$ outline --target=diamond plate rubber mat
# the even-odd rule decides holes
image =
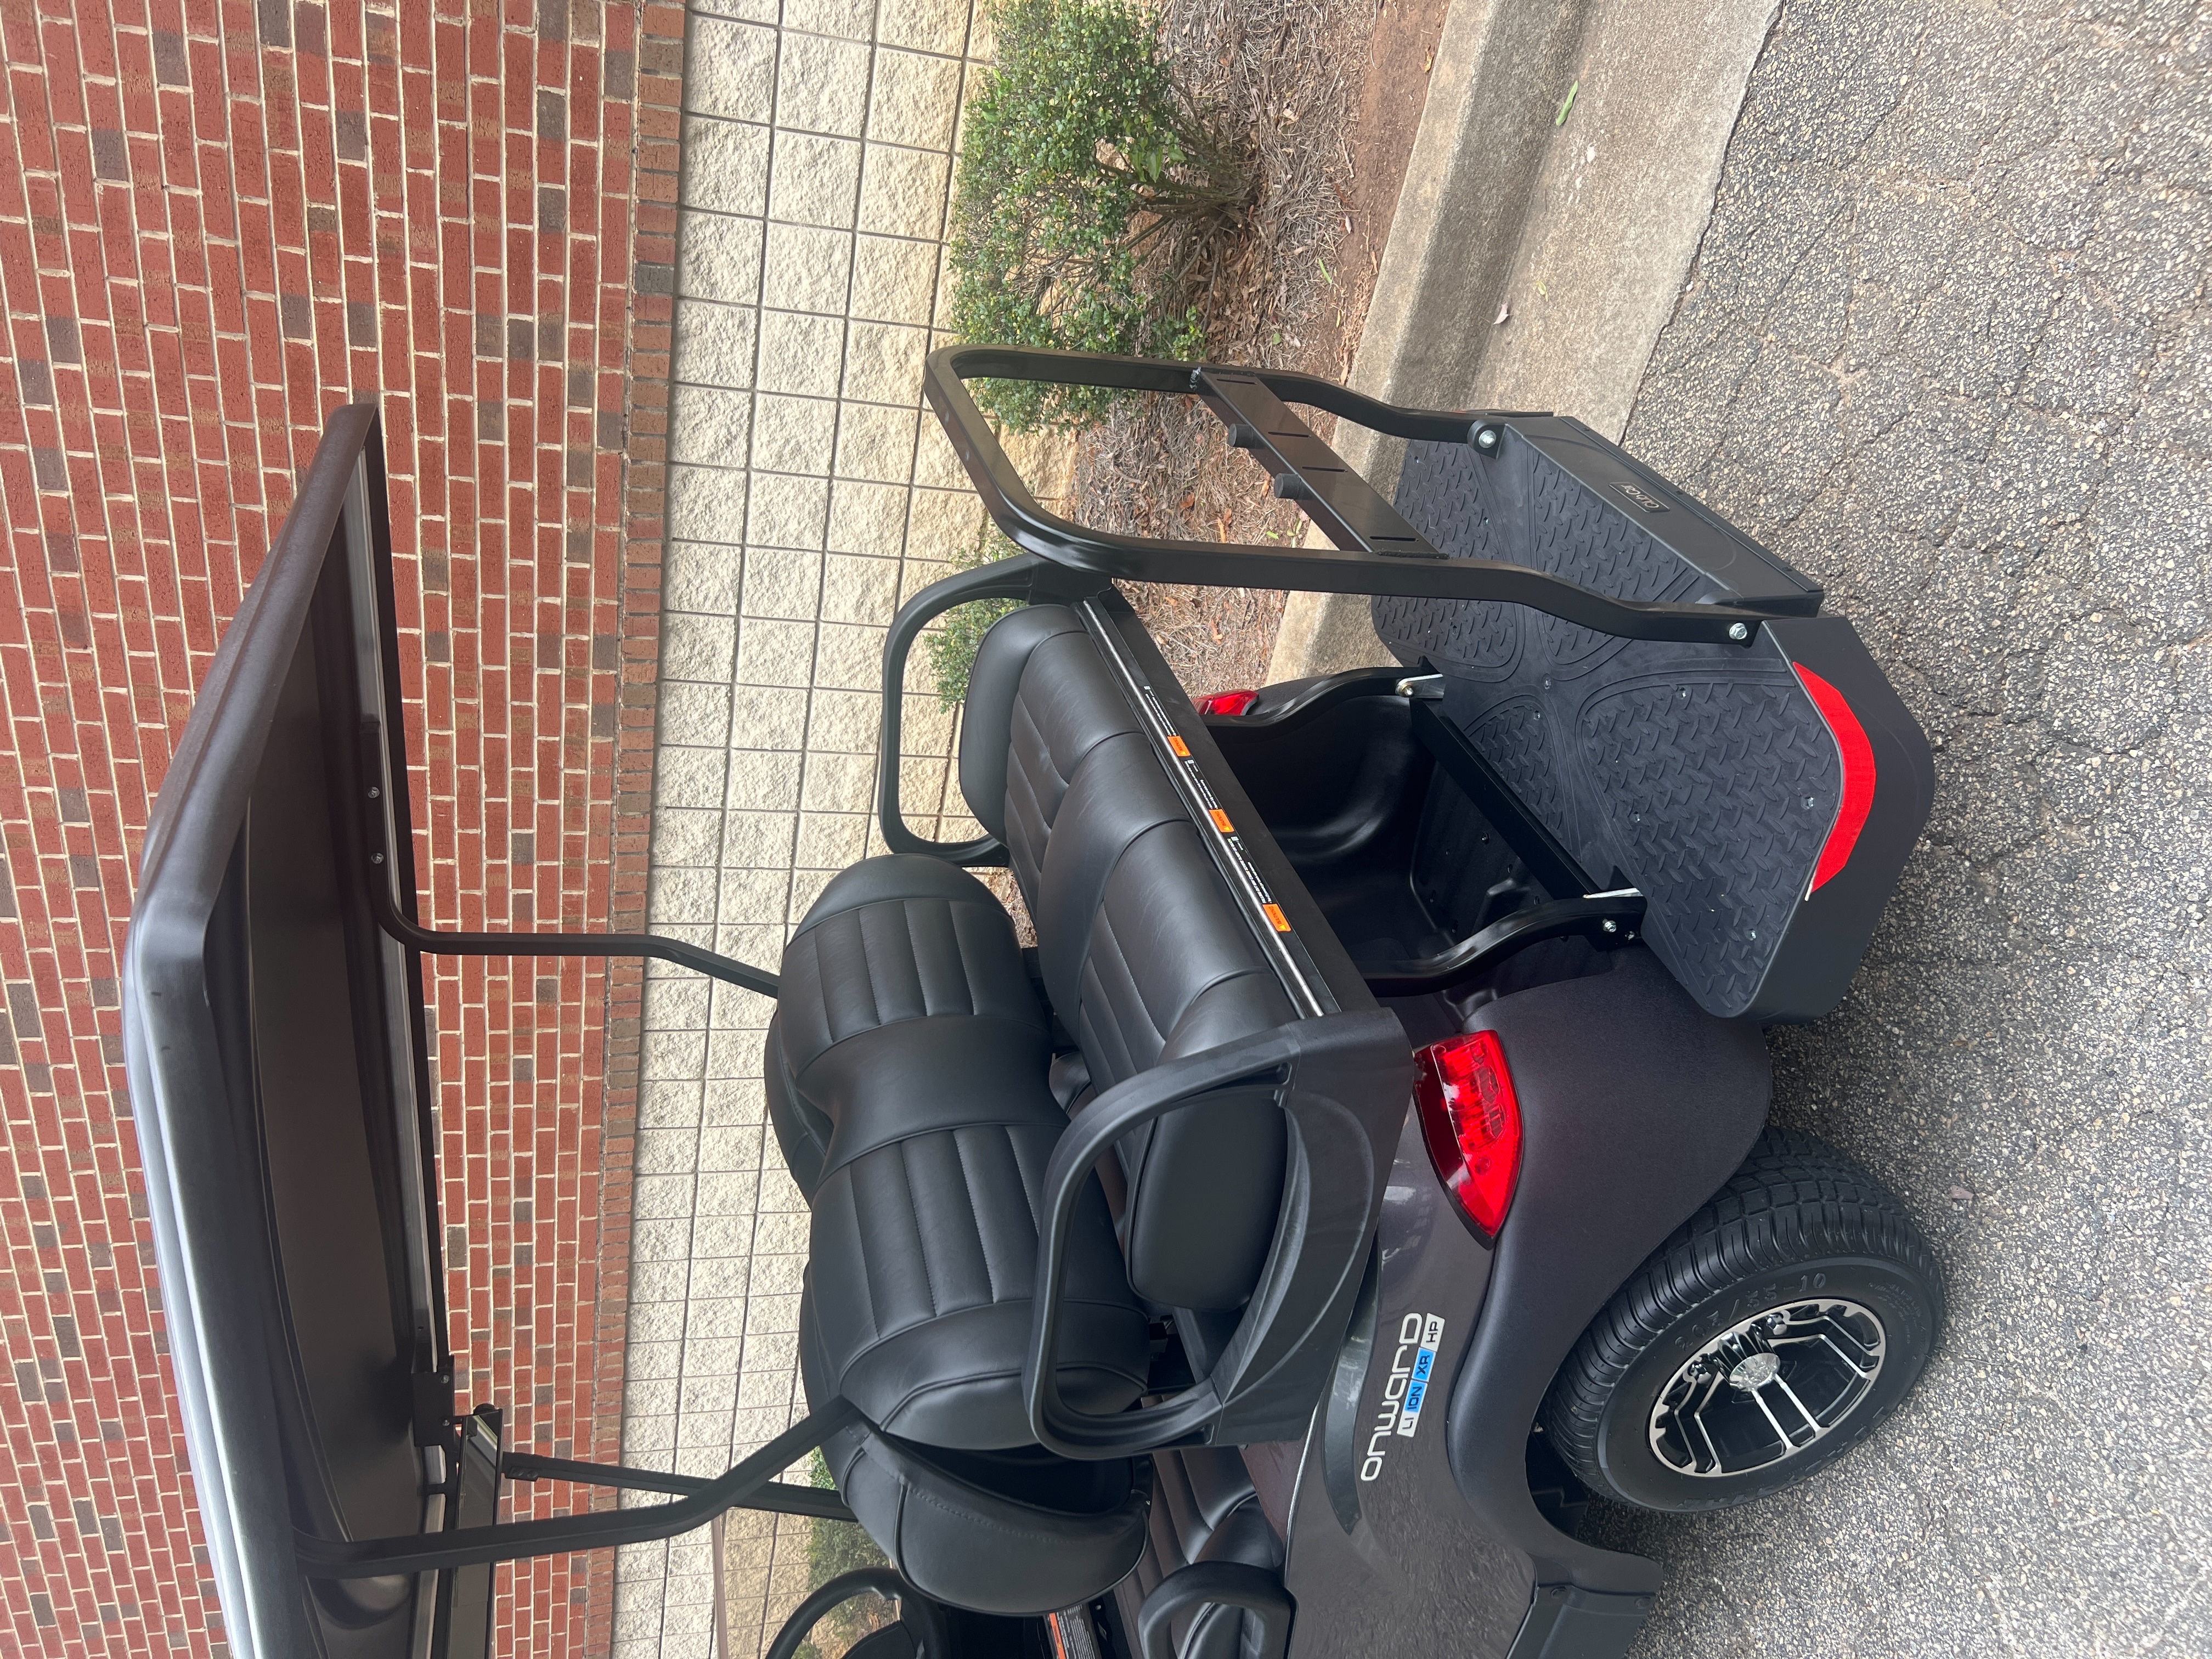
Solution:
[[[1747,647],[1631,641],[1604,635],[1519,605],[1377,596],[1372,611],[1378,634],[1407,665],[1426,663],[1446,677],[1443,710],[1603,890],[1632,885],[1647,896],[1646,940],[1704,1008],[1723,1018],[1764,1011],[1760,998],[1844,804],[1844,768],[1838,741],[1769,629]],[[1395,505],[1447,556],[1491,558],[1537,568],[1620,598],[1697,601],[1759,597],[1810,615],[1820,597],[1810,583],[1576,422],[1515,420],[1492,459],[1465,445],[1409,444]]]

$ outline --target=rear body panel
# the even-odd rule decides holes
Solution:
[[[1470,1029],[1498,1033],[1519,1092],[1525,1142],[1514,1206],[1494,1244],[1477,1235],[1444,1194],[1415,1121],[1408,1121],[1387,1188],[1373,1268],[1330,1395],[1305,1439],[1288,1530],[1287,1587],[1298,1604],[1293,1655],[1367,1650],[1378,1643],[1477,1654],[1615,1651],[1632,1637],[1660,1579],[1653,1562],[1583,1545],[1553,1525],[1530,1492],[1530,1434],[1546,1386],[1578,1335],[1616,1288],[1735,1169],[1766,1118],[1771,1076],[1758,1027],[1704,1012],[1647,949],[1567,939],[1536,946],[1454,994],[1388,1000],[1414,1045]],[[1419,952],[1509,907],[1553,893],[1515,851],[1529,842],[1490,820],[1418,737],[1431,705],[1397,694],[1395,677],[1346,678],[1321,689],[1272,688],[1248,715],[1206,721],[1218,747],[1339,938],[1357,959]]]
[[[1631,599],[1696,604],[1763,602],[1783,611],[1742,645],[1630,640],[1610,636],[1516,605],[1380,596],[1371,603],[1377,631],[1403,662],[1443,673],[1443,711],[1603,890],[1635,887],[1650,901],[1647,937],[1669,968],[1709,1012],[1766,1022],[1817,1018],[1839,1002],[1932,799],[1932,767],[1924,738],[1844,620],[1812,616],[1820,595],[1803,578],[1575,421],[1535,417],[1506,422],[1492,456],[1465,445],[1409,445],[1397,499],[1400,510],[1449,557],[1523,563]],[[1844,696],[1876,750],[1871,803],[1860,800],[1838,738],[1801,677],[1801,667],[1852,687]],[[1856,841],[1848,890],[1814,884],[1832,837],[1844,823]]]
[[[1291,1518],[1285,1583],[1299,1608],[1291,1650],[1298,1656],[1383,1651],[1387,1644],[1409,1653],[1505,1654],[1528,1609],[1534,1573],[1528,1556],[1478,1521],[1457,1490],[1449,1454],[1449,1400],[1488,1291],[1493,1253],[1470,1233],[1437,1181],[1417,1122],[1409,1120],[1386,1195],[1371,1299],[1362,1310],[1334,1390],[1309,1437]],[[1429,1370],[1417,1413],[1406,1405],[1425,1358]]]

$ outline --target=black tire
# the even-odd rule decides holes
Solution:
[[[1552,1447],[1596,1495],[1661,1511],[1704,1510],[1745,1503],[1795,1484],[1850,1449],[1891,1412],[1924,1369],[1942,1323],[1944,1296],[1935,1256],[1899,1203],[1875,1181],[1811,1134],[1770,1127],[1729,1184],[1653,1254],[1591,1323],[1557,1375],[1541,1412]],[[1841,1410],[1800,1449],[1786,1454],[1760,1423],[1786,1427],[1792,1443],[1813,1425],[1783,1403],[1786,1422],[1747,1413],[1765,1394],[1723,1381],[1744,1346],[1707,1358],[1717,1341],[1759,1345],[1766,1328],[1730,1338],[1747,1321],[1791,1308],[1782,1316],[1795,1341],[1778,1336],[1772,1372],[1788,1364],[1826,1368],[1804,1382],[1832,1384]],[[1674,1397],[1737,1408],[1747,1436],[1741,1469],[1716,1452],[1714,1473],[1693,1473],[1662,1455],[1655,1442],[1682,1462],[1703,1463],[1683,1411],[1655,1419],[1663,1394],[1688,1389]],[[1829,1358],[1850,1344],[1837,1322],[1863,1332],[1863,1313],[1879,1324],[1879,1367],[1867,1382]],[[1709,1382],[1683,1382],[1683,1367],[1703,1360]],[[1823,1330],[1844,1340],[1815,1346]]]

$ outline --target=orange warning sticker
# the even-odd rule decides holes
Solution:
[[[1215,828],[1220,832],[1225,835],[1233,833],[1233,824],[1226,814],[1221,810],[1216,808],[1210,811],[1209,815]]]
[[[1180,757],[1186,758],[1190,757],[1190,751],[1185,740],[1176,734],[1170,732],[1168,737],[1167,741],[1172,751]]]
[[[1262,906],[1263,911],[1278,933],[1287,933],[1291,931],[1291,925],[1279,903],[1269,902]]]

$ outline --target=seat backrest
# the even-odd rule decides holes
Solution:
[[[1178,797],[1079,621],[1066,608],[1042,605],[1013,613],[992,629],[979,649],[963,732],[961,779],[979,821],[1005,841],[1036,929],[1041,973],[1055,1014],[1082,1053],[1095,1093],[1159,1064],[1279,1025],[1297,1017],[1285,991],[1260,952]],[[1133,1288],[1154,1303],[1204,1310],[1233,1310],[1249,1295],[1273,1237],[1282,1190],[1285,1123],[1273,1107],[1245,1103],[1194,1108],[1131,1136],[1119,1148],[1130,1187],[1121,1231]]]
[[[1034,906],[1046,848],[1073,776],[1097,747],[1117,736],[1138,735],[1137,718],[1115,687],[1079,618],[1064,606],[1047,605],[1018,609],[994,625],[979,646],[963,708],[959,761],[961,790],[979,823],[1007,847],[1011,866],[1026,900]]]

